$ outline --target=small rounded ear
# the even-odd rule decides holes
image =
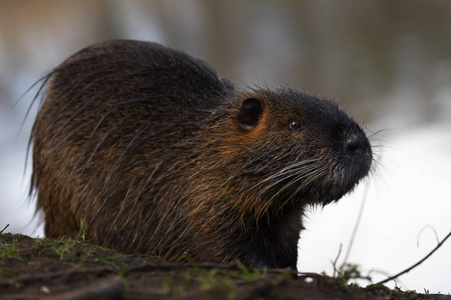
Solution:
[[[261,118],[263,111],[263,102],[259,99],[254,98],[250,98],[243,101],[241,108],[238,114],[238,123],[240,127],[245,130],[250,130],[257,126]]]

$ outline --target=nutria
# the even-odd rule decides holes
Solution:
[[[207,63],[183,53],[154,43],[118,39],[85,48],[65,61],[44,79],[45,96],[32,132],[33,148],[32,192],[37,193],[37,207],[44,212],[46,236],[76,236],[82,220],[87,238],[98,244],[114,248],[122,252],[155,254],[169,261],[182,262],[188,259],[198,262],[229,263],[237,259],[246,264],[260,267],[296,269],[298,239],[302,226],[301,218],[306,206],[312,204],[324,205],[338,199],[351,190],[369,171],[372,161],[372,151],[368,139],[360,127],[332,101],[287,88],[273,90],[256,88],[247,92],[236,91],[230,81],[219,78]]]

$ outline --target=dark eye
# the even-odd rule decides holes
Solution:
[[[302,128],[301,122],[297,120],[291,120],[289,124],[289,127],[294,130],[298,130]]]

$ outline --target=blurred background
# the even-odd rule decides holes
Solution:
[[[34,201],[27,198],[30,175],[30,161],[25,169],[27,142],[37,107],[32,107],[26,119],[26,112],[37,90],[33,88],[26,92],[37,80],[73,53],[88,45],[114,38],[138,39],[157,42],[189,53],[210,63],[220,76],[230,78],[240,90],[252,85],[288,86],[334,99],[371,133],[378,132],[372,141],[378,161],[370,177],[350,195],[324,209],[312,208],[305,217],[306,229],[301,235],[298,266],[300,271],[334,273],[332,264],[343,247],[337,265],[345,261],[359,265],[362,275],[370,274],[374,281],[379,281],[408,267],[422,258],[451,230],[451,42],[451,3],[447,1],[345,1],[326,0],[294,1],[226,1],[184,0],[174,1],[104,0],[52,1],[0,0],[0,230],[9,223],[7,231],[42,236],[43,232],[37,218],[33,219]],[[406,289],[446,294],[451,293],[451,240],[419,267],[397,280],[397,286]],[[363,204],[361,220],[352,243],[351,237]]]

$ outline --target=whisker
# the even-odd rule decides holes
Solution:
[[[307,159],[288,166],[273,174],[265,178],[253,186],[253,188],[255,188],[269,181],[271,181],[275,179],[280,178],[279,180],[271,184],[271,187],[279,183],[284,180],[293,176],[299,173],[305,173],[306,171],[310,171],[311,168],[314,168],[314,165],[309,165],[319,160],[317,159]]]
[[[308,173],[305,173],[295,174],[299,176],[297,176],[293,179],[288,182],[274,194],[272,196],[267,202],[271,202],[278,196],[283,192],[288,189],[295,184],[299,182],[299,181],[304,180],[298,189],[297,189],[295,193],[292,194],[296,194],[314,180],[312,179],[312,175],[319,174],[321,170],[326,169],[326,167],[318,165],[316,165],[314,169],[313,167]],[[291,200],[291,197],[287,198]]]

